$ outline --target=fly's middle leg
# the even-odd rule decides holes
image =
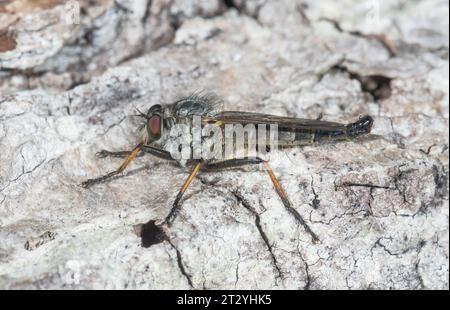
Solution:
[[[175,219],[181,207],[181,200],[185,192],[197,174],[202,170],[216,170],[228,168],[232,168],[245,165],[254,164],[258,164],[262,162],[262,159],[257,158],[255,159],[235,159],[227,161],[215,162],[201,162],[197,163],[189,176],[186,180],[182,187],[179,191],[177,195],[170,211],[163,223],[164,223],[170,226]]]
[[[202,162],[201,162],[196,164],[193,170],[189,176],[184,183],[182,187],[179,191],[177,195],[173,204],[172,208],[167,216],[164,221],[164,223],[170,226],[173,222],[181,206],[180,202],[185,192],[194,178],[198,173],[202,167],[204,163]]]

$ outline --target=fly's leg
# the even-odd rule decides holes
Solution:
[[[264,162],[265,161],[258,157],[254,158],[244,158],[225,160],[223,161],[209,162],[204,165],[204,170],[217,170],[229,168],[234,168],[242,166],[256,164],[260,164]]]
[[[319,241],[319,239],[315,233],[311,229],[300,214],[293,208],[289,200],[285,191],[276,177],[273,171],[268,162],[260,158],[256,157],[257,158],[234,159],[217,162],[212,162],[205,164],[204,169],[207,170],[215,170],[227,168],[237,167],[246,165],[259,164],[263,163],[266,169],[273,184],[278,195],[282,201],[285,207],[296,219],[310,235],[312,237],[312,241],[315,243]]]
[[[149,153],[157,157],[169,160],[173,160],[173,159],[170,153],[164,150],[148,145],[142,145],[141,148],[141,152],[135,157],[138,157],[144,155],[144,153]],[[113,157],[114,158],[126,158],[131,155],[132,151],[114,151],[102,150],[95,155],[99,158]]]
[[[168,225],[170,225],[174,220],[181,206],[180,204],[180,200],[182,199],[184,193],[187,189],[194,178],[198,173],[202,167],[204,163],[200,162],[201,163],[197,163],[189,176],[184,183],[182,187],[178,193],[176,197],[171,210],[168,215],[165,219],[164,222]]]
[[[142,151],[153,155],[160,158],[170,160],[174,160],[171,155],[170,152],[164,150],[148,145],[143,145],[142,147]]]
[[[180,202],[185,191],[186,191],[190,184],[201,168],[203,163],[197,163],[193,170],[185,182],[177,195],[175,200],[172,206],[172,208],[168,215],[165,219],[163,223],[170,225],[175,218],[181,206]],[[170,160],[174,160],[170,153],[170,152],[148,145],[142,145],[142,151],[148,153],[160,158]]]
[[[118,169],[98,178],[94,179],[89,179],[85,181],[81,184],[82,187],[87,188],[88,188],[96,184],[101,183],[105,181],[110,178],[122,173],[132,160],[138,155],[141,150],[142,146],[142,142],[133,149],[126,159]]]
[[[172,156],[170,152],[164,150],[148,145],[143,145],[142,147],[142,151],[150,154],[160,158],[172,161],[176,161]],[[190,159],[192,160],[187,160],[186,164],[198,163],[198,160],[196,160]]]
[[[247,159],[237,159],[232,161],[214,162],[203,162],[197,163],[188,178],[183,185],[176,197],[171,210],[166,218],[165,217],[164,223],[170,225],[174,220],[181,206],[180,201],[184,193],[194,178],[198,173],[201,169],[208,170],[212,170],[221,169],[229,167],[234,167],[251,164],[251,163],[256,164],[261,163],[261,159],[256,159],[255,162],[251,162]]]
[[[117,158],[126,158],[131,155],[132,151],[114,151],[102,150],[98,152],[97,151],[96,156],[99,158],[104,158],[108,157]],[[141,152],[135,157],[139,157],[143,155],[143,153]]]
[[[264,164],[270,177],[275,188],[285,207],[297,220],[304,228],[310,235],[312,238],[313,243],[316,243],[320,240],[317,236],[311,229],[307,224],[303,218],[291,205],[286,193],[282,187],[279,181],[276,177],[273,171],[268,162],[265,161]]]

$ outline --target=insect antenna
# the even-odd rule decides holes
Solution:
[[[142,117],[146,119],[148,119],[147,114],[143,113],[142,111],[135,107],[135,108],[138,113],[139,114],[135,114],[132,116]]]

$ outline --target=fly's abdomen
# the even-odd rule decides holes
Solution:
[[[373,125],[373,118],[369,116],[364,116],[357,121],[348,125],[332,123],[324,122],[323,124],[318,123],[308,129],[303,129],[284,127],[278,127],[279,146],[290,146],[307,145],[352,139],[370,133]]]
[[[334,130],[330,131],[324,130],[310,130],[306,131],[300,130],[292,131],[281,129],[280,128],[278,132],[279,140],[279,144],[281,147],[286,146],[298,146],[329,142],[343,140],[347,138],[345,127],[340,130]]]

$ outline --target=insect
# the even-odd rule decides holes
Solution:
[[[150,107],[147,113],[139,112],[139,116],[145,120],[141,128],[141,135],[140,142],[130,151],[115,152],[104,150],[97,153],[97,157],[122,157],[126,158],[119,168],[103,176],[83,182],[82,187],[87,188],[105,181],[123,172],[133,159],[141,153],[148,153],[164,159],[177,162],[182,166],[188,165],[193,167],[191,172],[179,191],[171,208],[163,223],[170,225],[175,218],[181,207],[181,199],[196,175],[201,171],[212,171],[249,165],[264,165],[277,193],[286,209],[292,214],[310,235],[314,243],[319,240],[317,236],[309,227],[303,218],[292,206],[284,190],[268,162],[260,157],[238,157],[229,159],[215,158],[180,159],[174,156],[174,141],[178,138],[171,135],[171,130],[177,125],[183,125],[187,132],[191,132],[194,125],[193,117],[198,117],[202,130],[207,126],[211,126],[221,129],[230,125],[257,125],[265,127],[275,126],[278,139],[278,147],[283,148],[294,147],[309,144],[317,144],[326,142],[353,139],[370,133],[373,123],[372,117],[364,116],[353,123],[343,124],[316,119],[316,120],[277,116],[259,113],[235,111],[221,111],[221,100],[213,94],[195,94],[164,106],[157,104]],[[207,142],[209,137],[201,137],[201,142]],[[193,149],[193,142],[188,146]],[[268,144],[262,146],[269,148]],[[249,147],[248,143],[243,147]]]

